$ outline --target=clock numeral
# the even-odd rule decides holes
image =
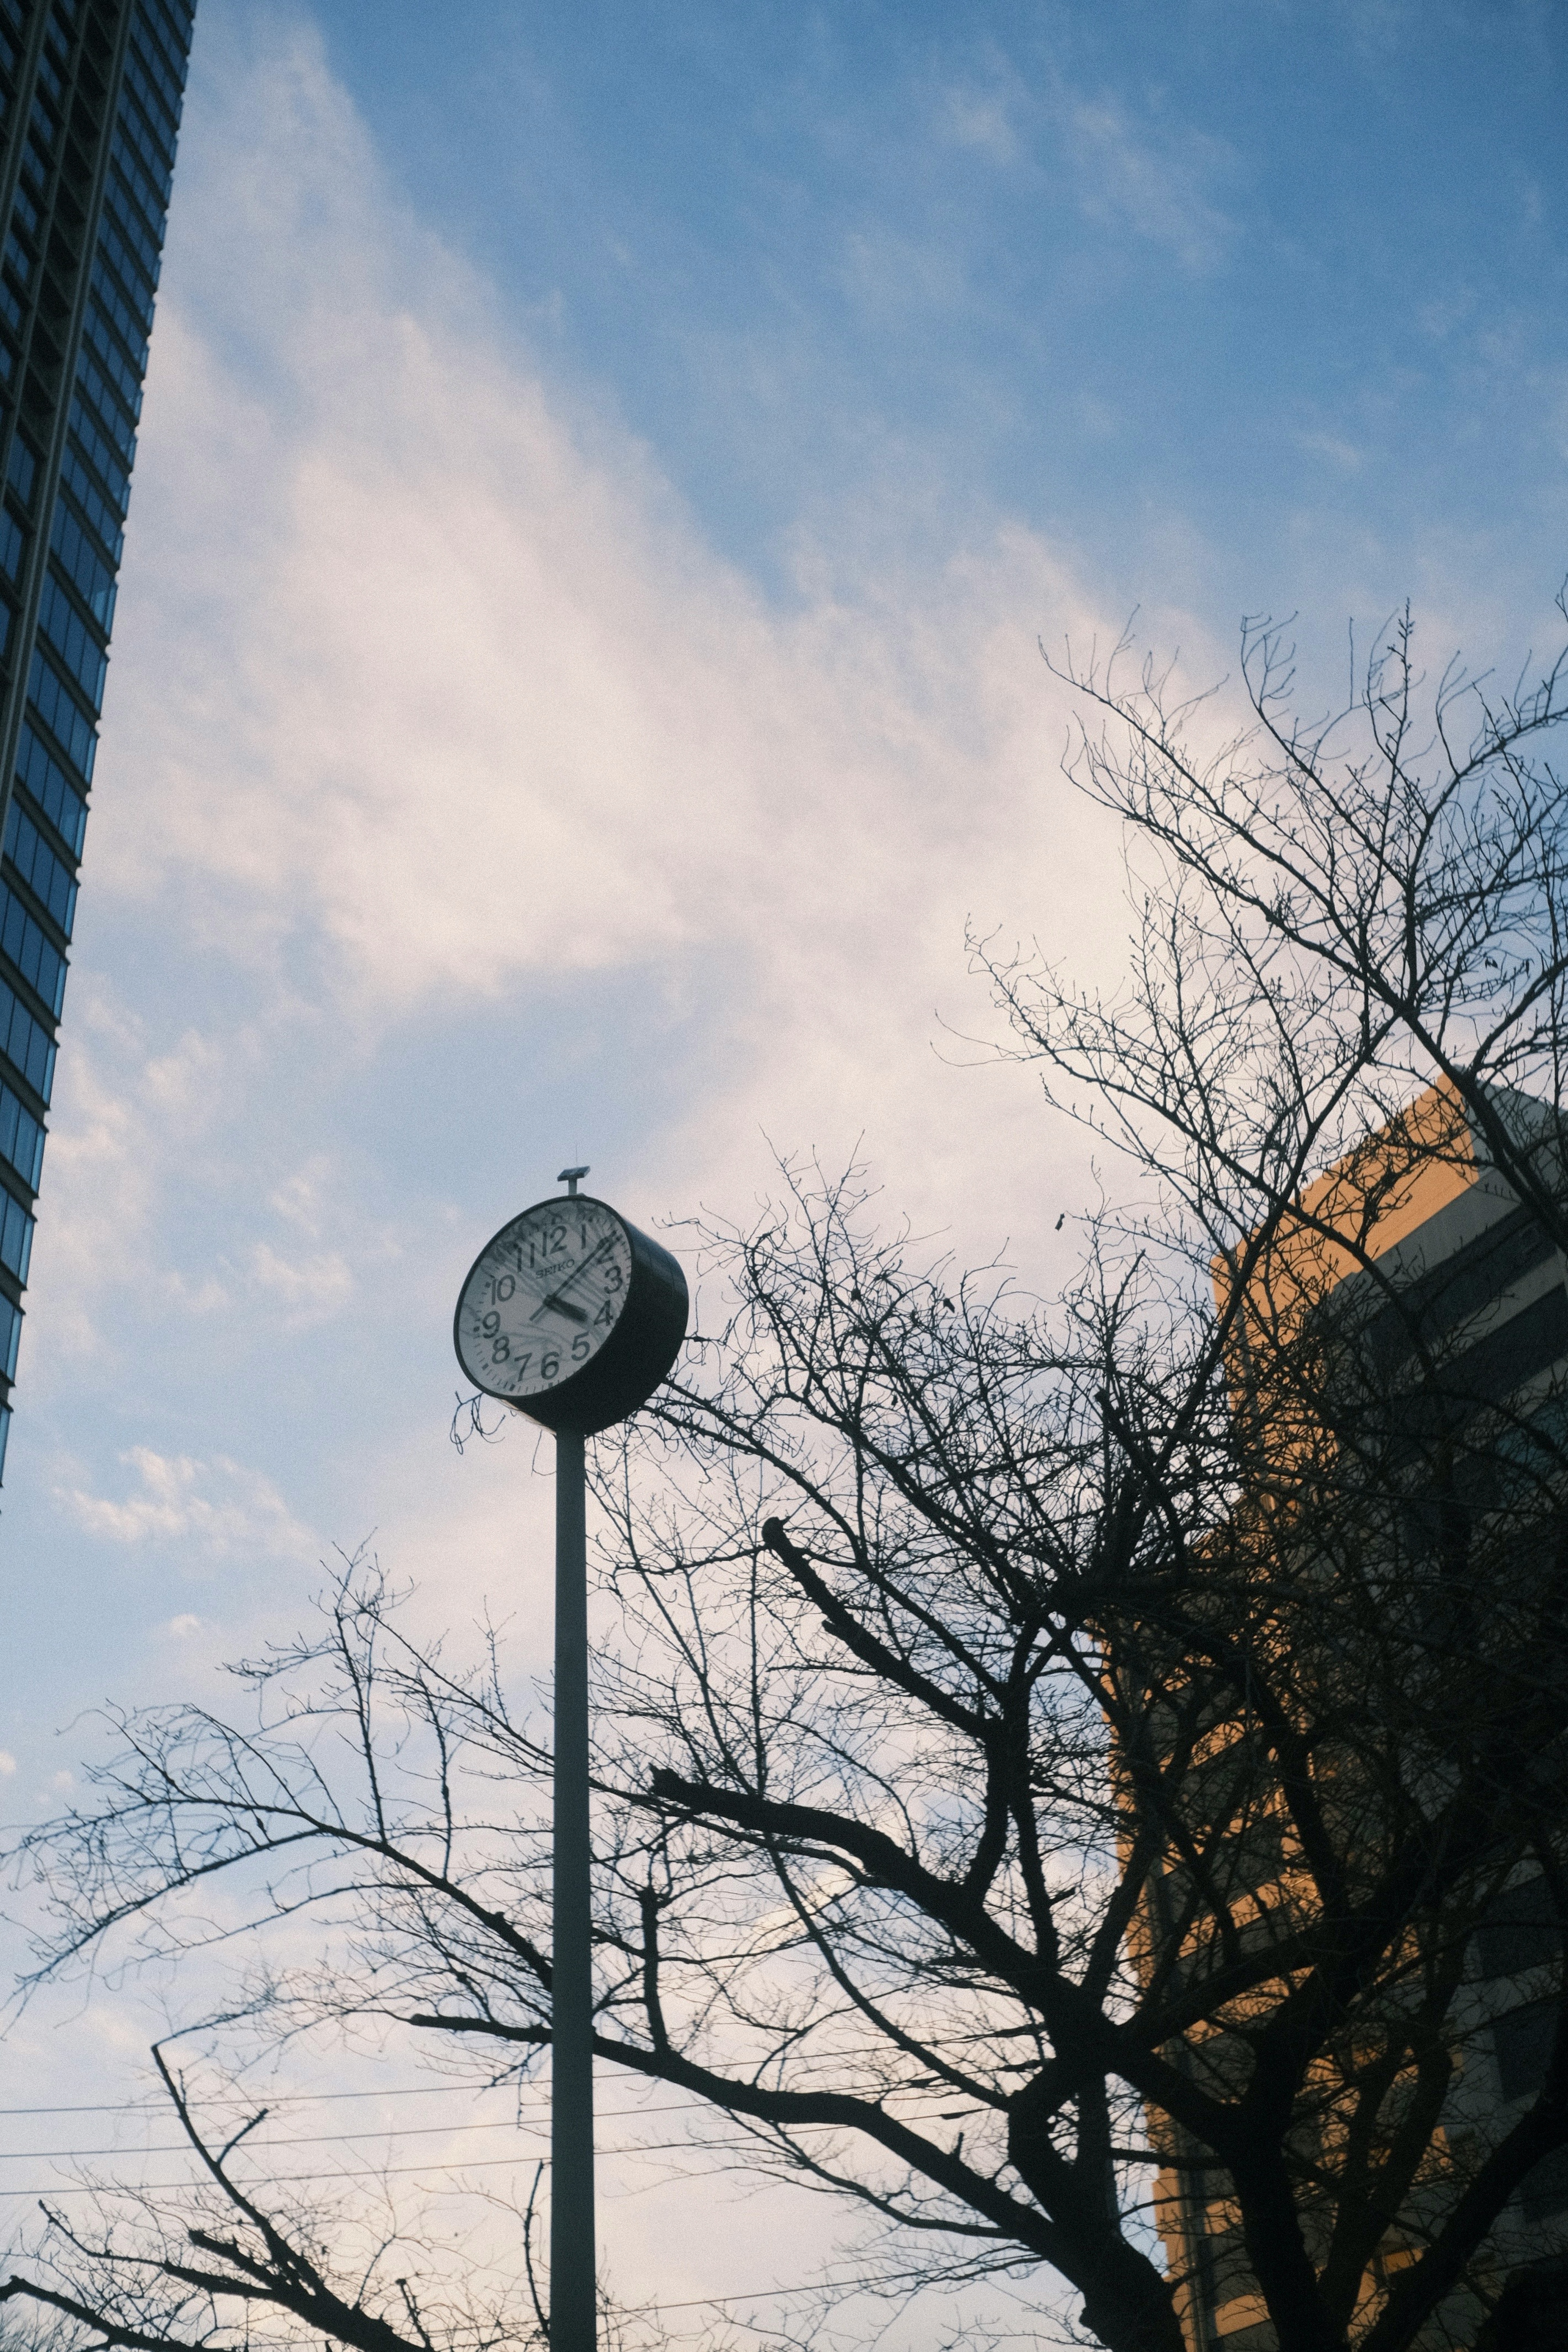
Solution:
[[[616,1310],[613,1300],[606,1298],[595,1319],[595,1324],[608,1327],[616,1321]]]
[[[505,1361],[510,1360],[510,1342],[506,1334],[500,1334],[492,1339],[492,1353],[496,1361]]]
[[[503,1301],[509,1300],[515,1293],[515,1279],[510,1275],[504,1275],[495,1279],[492,1288],[492,1296],[499,1300]]]
[[[558,1353],[552,1351],[546,1353],[542,1360],[541,1370],[542,1377],[547,1380],[553,1380],[559,1372],[560,1360]]]
[[[605,1266],[604,1278],[606,1287],[613,1292],[619,1290],[624,1281],[620,1266],[613,1262]]]
[[[481,1337],[493,1339],[499,1331],[500,1319],[498,1311],[493,1309],[483,1316],[480,1325]]]
[[[580,1362],[586,1360],[591,1352],[592,1343],[584,1333],[573,1340],[571,1351],[574,1360]]]

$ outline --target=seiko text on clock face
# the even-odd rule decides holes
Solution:
[[[604,1204],[584,1197],[534,1207],[500,1232],[477,1263],[464,1288],[458,1313],[458,1352],[470,1376],[492,1393],[521,1400],[559,1386],[592,1360],[613,1330],[625,1307],[632,1268],[631,1244],[620,1220]]]

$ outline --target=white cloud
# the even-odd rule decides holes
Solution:
[[[8,1751],[0,1748],[0,1777],[13,1777],[17,1769],[16,1759]]]
[[[917,316],[929,321],[943,311],[952,312],[963,299],[966,284],[958,253],[939,240],[912,238],[879,223],[852,230],[845,238],[837,281],[868,318],[882,325]]]
[[[332,1156],[318,1152],[303,1166],[295,1170],[268,1194],[268,1207],[313,1240],[320,1237],[337,1171]]]
[[[1359,472],[1364,464],[1364,453],[1352,443],[1326,432],[1313,431],[1297,436],[1298,445],[1305,454],[1321,458],[1341,474],[1349,475]]]
[[[1070,1255],[1057,1218],[1084,1196],[1077,1143],[1043,1121],[1032,1073],[994,1071],[954,1038],[992,1021],[963,960],[966,917],[1108,976],[1121,961],[1116,838],[1059,781],[1068,711],[1035,645],[1117,635],[1070,567],[1034,532],[994,527],[938,564],[830,546],[798,567],[795,601],[774,603],[709,547],[635,439],[552,381],[470,274],[404,211],[312,37],[268,13],[228,12],[205,26],[187,122],[151,375],[23,1368],[26,1397],[54,1414],[45,1488],[84,1536],[153,1554],[175,1587],[194,1559],[269,1556],[252,1605],[294,1608],[300,1566],[376,1527],[395,1564],[443,1592],[510,1591],[518,1508],[475,1463],[447,1465],[448,1297],[485,1232],[576,1158],[635,1215],[709,1209],[742,1216],[772,1177],[770,1140],[838,1168],[859,1149],[898,1213],[980,1261],[1003,1249],[1038,1289]],[[481,1030],[497,1043],[490,1089],[432,1108],[432,1069]],[[638,1056],[603,1055],[584,1118],[572,1006],[582,993],[585,1031],[636,1035]],[[516,1150],[516,1192],[499,1200],[494,1160],[468,1178],[492,1128]],[[1151,630],[1211,670],[1202,625],[1168,613]]]
[[[62,1060],[38,1213],[38,1242],[33,1264],[33,1307],[47,1299],[50,1348],[69,1358],[90,1354],[100,1347],[100,1285],[110,1269],[123,1269],[137,1254],[157,1196],[156,1171],[134,1098],[107,1076],[90,1024],[90,1003],[80,1003],[71,1012],[88,1017],[88,1033]],[[118,1045],[129,1042],[122,1024]]]
[[[150,1106],[162,1117],[179,1117],[185,1125],[213,1100],[216,1085],[223,1073],[225,1055],[215,1040],[189,1029],[171,1052],[146,1060],[142,1073],[142,1091]]]
[[[1005,530],[924,576],[802,572],[803,606],[782,612],[708,548],[632,439],[573,407],[497,325],[489,293],[399,207],[313,37],[214,19],[206,102],[188,131],[166,299],[154,344],[139,489],[163,518],[157,541],[128,557],[112,730],[116,789],[95,821],[94,884],[146,926],[169,922],[273,981],[277,1023],[349,1023],[369,1042],[405,1018],[447,1018],[581,974],[612,975],[712,1034],[704,1192],[759,1165],[757,1129],[837,1152],[865,1131],[880,1152],[954,1179],[994,1152],[931,1051],[937,1007],[967,1028],[987,1018],[963,965],[966,915],[1098,954],[1118,884],[1108,842],[1055,776],[1067,709],[1037,657],[1035,636],[1107,635],[1086,591],[1038,537]],[[139,1080],[151,1131],[184,1085],[208,1098],[243,1085],[244,1038],[207,1063],[195,1035]],[[351,1277],[331,1249],[300,1261],[265,1243],[245,1260],[263,1289],[335,1308]],[[986,1119],[1023,1115],[999,1082]]]
[[[1017,158],[1018,142],[1007,100],[998,91],[961,85],[946,90],[942,128],[952,144],[981,151],[1000,165],[1009,164]]]
[[[1120,100],[1108,96],[1094,100],[1077,98],[1067,100],[1062,113],[1068,153],[1078,174],[1079,206],[1088,217],[1129,229],[1135,235],[1167,247],[1184,268],[1198,274],[1221,263],[1236,236],[1237,225],[1215,199],[1215,184],[1235,169],[1234,152],[1222,142],[1182,126],[1173,135],[1151,123],[1135,121]]]
[[[1035,645],[1117,635],[1068,564],[1030,530],[994,527],[942,564],[804,556],[794,604],[776,604],[710,549],[635,440],[563,393],[499,320],[494,297],[403,210],[313,37],[268,14],[217,13],[206,27],[189,113],[147,400],[73,995],[46,1175],[24,1381],[57,1404],[56,1490],[77,1526],[109,1542],[319,1558],[304,1520],[353,1545],[372,1525],[426,1579],[469,1540],[500,1561],[505,1511],[430,1469],[449,1408],[445,1276],[567,1159],[587,1158],[628,1209],[745,1211],[770,1176],[770,1140],[840,1166],[858,1147],[888,1185],[888,1207],[981,1259],[1002,1248],[1042,1287],[1068,1248],[1052,1228],[1083,1194],[1076,1143],[1042,1123],[1033,1076],[984,1069],[952,1035],[991,1025],[963,951],[966,917],[1108,974],[1121,960],[1115,836],[1059,781],[1068,709]],[[485,1021],[502,1042],[496,1087],[531,1105],[514,1201],[465,1189],[488,1100],[437,1129],[421,1090],[430,1058]],[[599,1026],[648,1037],[645,1061],[581,1127],[571,1045],[535,1056],[534,1037],[578,987]],[[279,1488],[249,1489],[223,1465],[250,1454],[258,1416]],[[1165,614],[1151,628],[1211,670],[1202,625]],[[97,1454],[80,1460],[82,1381],[91,1375],[106,1407]],[[574,1139],[639,1119],[615,1162]]]
[[[539,1190],[574,1146],[574,1070],[546,1083],[530,1064],[534,1008],[567,975],[595,983],[605,1024],[662,1003],[683,1065],[648,1116],[640,1193],[744,1213],[767,1157],[760,1131],[835,1159],[862,1134],[923,1226],[1047,1239],[1064,1198],[1030,1080],[954,1071],[931,1050],[941,1014],[979,1027],[984,1003],[963,976],[963,924],[971,911],[1087,965],[1104,954],[1121,884],[1112,845],[1057,780],[1066,709],[1034,643],[1116,634],[1066,562],[1026,530],[994,531],[931,572],[802,562],[795,606],[776,605],[710,549],[634,438],[571,398],[498,320],[493,299],[404,211],[313,39],[267,11],[216,10],[198,45],[144,424],[24,1372],[29,1408],[52,1372],[57,1498],[84,1573],[156,1640],[132,1664],[186,1689],[216,1643],[243,1636],[181,1606],[196,1563],[243,1561],[232,1591],[259,1635],[293,1624],[321,1539],[385,1524],[393,1567],[418,1576],[437,1622],[494,1603],[526,1664],[548,1643],[549,1447],[521,1426],[458,1465],[443,1440],[452,1386],[438,1252],[470,1256],[486,1231],[466,1181],[469,1133],[434,1133],[408,1075],[416,1031],[430,1055],[480,1015],[506,1027],[538,1121],[557,1122]],[[345,1097],[300,1110],[300,1068],[329,1038]],[[1204,662],[1201,629],[1171,629]]]
[[[160,320],[144,455],[203,486],[186,523],[127,604],[127,629],[155,627],[200,595],[212,621],[172,643],[174,677],[138,661],[120,733],[155,749],[142,777],[144,823],[108,845],[112,885],[152,892],[172,865],[219,897],[229,946],[320,921],[360,1003],[384,1009],[496,993],[521,976],[631,963],[686,946],[777,950],[783,908],[792,934],[884,910],[889,877],[935,878],[954,839],[985,850],[1018,829],[1020,777],[1007,736],[1023,698],[1045,702],[1032,631],[1081,601],[1059,565],[1021,537],[910,601],[910,583],[889,582],[882,609],[826,604],[784,618],[700,543],[632,443],[586,426],[501,340],[458,263],[402,219],[311,39],[300,35],[230,92],[232,115],[209,127],[196,169],[225,175],[197,283],[245,286],[252,334],[266,334],[284,383],[263,425],[187,307]],[[247,243],[242,191],[255,182],[290,192],[268,208]],[[1002,686],[999,656],[1016,669],[1023,696]]]
[[[257,1287],[279,1298],[296,1320],[316,1321],[342,1310],[353,1290],[353,1276],[345,1259],[336,1251],[291,1261],[265,1242],[255,1244],[249,1255],[249,1278]]]
[[[295,1559],[314,1557],[320,1549],[311,1534],[292,1516],[276,1487],[260,1473],[221,1456],[209,1464],[184,1456],[165,1456],[146,1446],[136,1446],[120,1455],[121,1464],[135,1471],[137,1486],[119,1500],[74,1489],[62,1490],[58,1498],[86,1533],[130,1547],[153,1542],[189,1542],[214,1559],[257,1553]]]

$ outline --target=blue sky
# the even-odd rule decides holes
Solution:
[[[799,536],[826,537],[852,565],[869,531],[943,541],[1011,517],[1053,534],[1132,602],[1171,590],[1151,573],[1150,538],[1187,541],[1219,614],[1302,596],[1397,598],[1458,564],[1554,570],[1561,538],[1563,330],[1561,16],[1547,6],[1173,5],[583,8],[384,5],[374,16],[347,0],[317,16],[400,187],[487,270],[535,347],[645,440],[715,545],[785,593]]]
[[[702,5],[202,0],[133,499],[0,1531],[14,1605],[1,1693],[11,1811],[56,1803],[92,1741],[79,1713],[102,1697],[214,1696],[218,1662],[296,1625],[331,1549],[373,1538],[431,1627],[511,1610],[520,1678],[543,1656],[550,1495],[527,1443],[453,1455],[450,1307],[485,1236],[576,1160],[638,1221],[748,1210],[778,1149],[866,1158],[889,1208],[1045,1292],[1065,1270],[1089,1173],[1076,1140],[1046,1121],[1030,1076],[956,1044],[991,1021],[963,953],[966,919],[1114,979],[1123,938],[1118,843],[1060,779],[1069,707],[1035,647],[1139,626],[1198,684],[1229,670],[1241,612],[1300,610],[1307,696],[1340,686],[1348,621],[1365,632],[1409,594],[1429,653],[1513,661],[1545,642],[1567,554],[1563,13],[1533,5]],[[149,2031],[130,1989],[33,2019],[11,2056],[41,2099],[137,2074]],[[625,2230],[623,2277],[702,2294],[728,2283],[695,2205]],[[802,2262],[827,2226],[790,2221]]]

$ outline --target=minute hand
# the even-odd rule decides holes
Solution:
[[[565,1295],[614,1244],[616,1237],[613,1231],[542,1300],[531,1318],[530,1321],[538,1320],[542,1314],[552,1309],[564,1312],[570,1319],[586,1319],[581,1309],[574,1307],[565,1298]]]

